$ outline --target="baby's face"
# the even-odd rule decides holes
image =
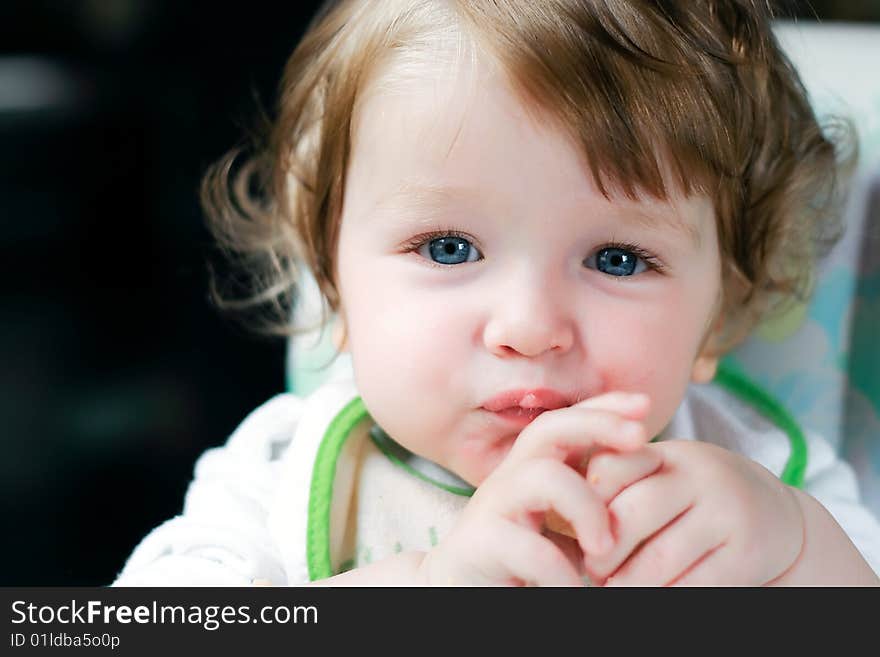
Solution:
[[[483,68],[474,78],[430,75],[389,92],[370,94],[360,108],[346,186],[338,255],[338,280],[357,386],[372,417],[396,441],[478,486],[506,454],[524,425],[482,408],[487,401],[508,390],[550,389],[561,393],[568,404],[614,390],[648,393],[653,403],[646,427],[652,436],[664,429],[681,401],[720,291],[719,256],[712,204],[704,197],[674,198],[669,202],[608,200],[596,189],[574,143],[548,123],[531,117],[500,75]]]

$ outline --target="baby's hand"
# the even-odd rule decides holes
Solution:
[[[609,551],[613,544],[606,505],[577,468],[597,449],[628,451],[640,449],[648,439],[642,421],[648,411],[648,399],[643,395],[609,393],[566,408],[544,412],[521,432],[507,456],[476,491],[450,534],[426,555],[421,564],[419,573],[423,583],[435,585],[582,585],[582,552],[595,557]],[[574,554],[545,533],[545,518],[553,510],[572,527],[579,548]]]
[[[666,585],[763,585],[784,573],[798,557],[803,543],[803,519],[793,491],[760,465],[737,454],[705,442],[674,440],[648,445],[633,454],[606,454],[591,460],[586,480],[598,477],[597,494],[607,500],[616,542],[614,549],[605,555],[585,554],[586,571],[594,583],[643,586]],[[628,469],[641,454],[650,452],[658,456],[654,462],[660,464],[654,473],[626,486],[615,485],[616,473]]]

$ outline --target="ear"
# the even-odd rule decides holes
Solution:
[[[332,329],[332,342],[337,352],[343,352],[348,350],[347,340],[344,317],[340,311],[335,320]]]
[[[713,347],[720,335],[724,325],[724,317],[722,313],[718,312],[709,330],[704,337],[698,354],[692,366],[691,379],[692,383],[708,383],[712,381],[716,374],[719,360],[719,356],[717,351]]]
[[[696,359],[692,367],[691,378],[692,382],[697,383],[707,383],[711,382],[715,375],[717,370],[718,360],[718,356],[700,355]]]

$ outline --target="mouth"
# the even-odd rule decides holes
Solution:
[[[517,427],[523,427],[528,425],[541,414],[550,409],[540,408],[524,408],[516,406],[496,411],[483,410],[510,425]]]
[[[537,389],[518,389],[505,391],[491,398],[483,404],[482,409],[508,424],[520,427],[526,426],[541,414],[546,411],[570,406],[572,402],[568,395],[555,390],[544,388]]]

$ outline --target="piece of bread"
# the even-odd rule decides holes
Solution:
[[[572,538],[576,538],[576,534],[568,521],[551,509],[545,516],[545,527],[549,530]],[[576,470],[583,476],[586,476],[587,464],[586,458]],[[598,475],[593,475],[590,480],[590,483],[594,484],[598,483]]]
[[[572,538],[576,538],[576,535],[571,525],[555,511],[551,509],[545,516],[545,527],[549,530]]]

